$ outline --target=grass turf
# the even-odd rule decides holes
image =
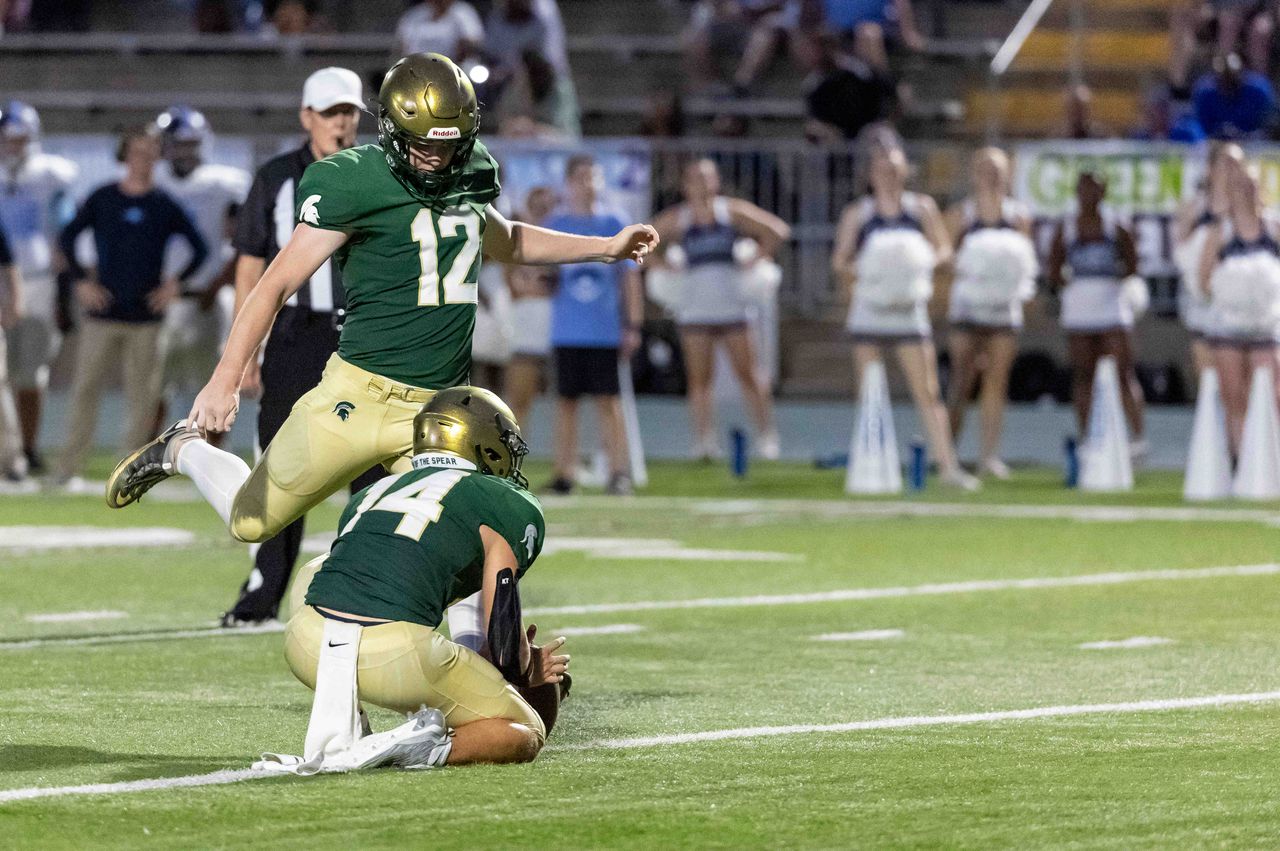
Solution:
[[[646,610],[539,617],[542,630],[628,623],[642,632],[570,637],[576,688],[546,752],[531,766],[254,781],[226,786],[0,803],[0,846],[323,847],[434,845],[449,847],[1139,847],[1268,845],[1280,831],[1270,794],[1280,770],[1280,704],[841,733],[815,733],[619,750],[589,746],[601,740],[766,725],[808,724],[1280,689],[1274,663],[1280,602],[1273,576],[1251,576],[768,606]],[[526,607],[714,597],[1264,563],[1274,560],[1280,529],[1266,522],[840,515],[839,472],[760,464],[741,482],[719,469],[659,463],[643,498],[548,500],[549,538],[665,538],[691,548],[779,552],[793,562],[623,560],[602,552],[563,551],[540,560],[525,584]],[[311,694],[293,681],[281,658],[279,634],[0,650],[0,790],[172,777],[245,767],[262,750],[297,750],[305,729]],[[248,561],[203,504],[153,501],[111,513],[94,497],[35,496],[0,500],[5,525],[176,526],[197,535],[191,547],[0,552],[0,641],[205,626],[231,601]],[[1024,471],[974,497],[933,490],[907,498],[918,503],[1180,506],[1177,477],[1145,474],[1134,494],[1090,497],[1062,491],[1053,471]],[[128,612],[127,620],[30,624],[30,613],[105,609]],[[902,638],[870,642],[814,642],[814,634],[901,628]],[[1174,643],[1138,649],[1087,651],[1078,644],[1157,635]],[[331,529],[339,508],[327,504],[312,514],[311,531]],[[816,499],[811,511],[770,501]],[[394,716],[378,711],[374,726],[389,727]]]

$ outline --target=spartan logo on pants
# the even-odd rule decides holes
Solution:
[[[332,412],[341,420],[345,422],[349,417],[351,413],[355,410],[355,405],[347,401],[340,401],[335,406]]]

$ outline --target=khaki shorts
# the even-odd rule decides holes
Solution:
[[[528,726],[538,737],[540,747],[546,740],[545,726],[536,712],[490,663],[472,651],[452,642],[427,626],[400,621],[362,628],[358,657],[357,682],[359,700],[403,713],[415,712],[424,705],[441,710],[451,727],[460,727],[477,720],[505,719]],[[314,690],[325,619],[313,608],[305,605],[292,616],[286,629],[285,656],[293,672],[301,682]]]
[[[260,542],[270,538],[373,465],[381,464],[393,474],[409,470],[413,439],[413,418],[435,392],[395,382],[343,361],[335,354],[328,360],[320,384],[300,398],[232,501],[230,529],[233,536],[244,542]]]

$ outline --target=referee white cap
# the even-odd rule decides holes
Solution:
[[[351,104],[360,109],[365,108],[362,96],[362,86],[359,76],[349,69],[337,67],[327,67],[312,73],[303,84],[302,107],[321,112],[341,104]]]

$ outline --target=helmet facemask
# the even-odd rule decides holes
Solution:
[[[400,128],[388,114],[385,108],[379,110],[379,142],[385,153],[387,161],[394,175],[414,194],[426,200],[433,200],[451,189],[462,174],[474,148],[476,132],[456,140],[419,138]],[[414,143],[427,144],[437,144],[454,140],[454,149],[447,164],[434,171],[424,171],[414,166],[410,148]]]

